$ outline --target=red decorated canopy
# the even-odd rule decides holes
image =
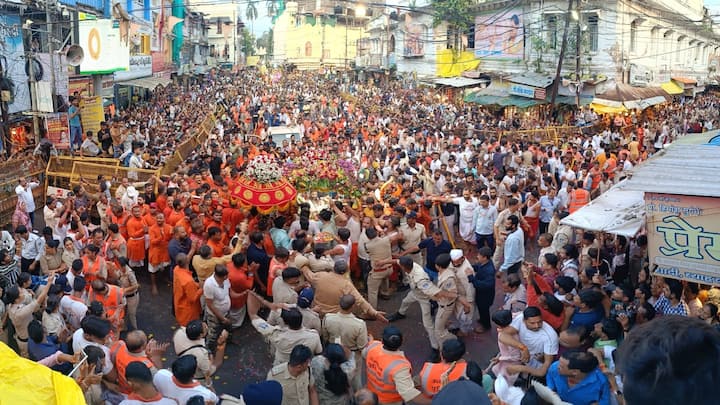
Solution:
[[[247,208],[256,207],[260,213],[268,213],[277,210],[283,211],[289,208],[295,201],[297,196],[297,192],[293,185],[286,180],[282,179],[272,183],[265,184],[246,177],[240,177],[231,191],[232,197],[236,199],[241,205]]]

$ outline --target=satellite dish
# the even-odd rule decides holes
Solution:
[[[75,67],[79,66],[82,62],[84,58],[84,51],[82,47],[78,45],[73,45],[68,48],[66,53],[66,57],[68,65]]]

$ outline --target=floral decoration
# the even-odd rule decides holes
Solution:
[[[261,184],[270,184],[279,181],[283,176],[283,171],[281,167],[273,156],[265,155],[259,155],[255,157],[248,163],[244,173],[244,176]]]

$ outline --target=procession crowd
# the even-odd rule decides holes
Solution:
[[[161,167],[179,143],[193,135],[206,114],[219,111],[217,123],[206,141],[171,174],[140,183],[137,177],[82,179],[64,199],[48,198],[40,222],[32,195],[37,179],[19,179],[17,208],[0,241],[1,339],[23,356],[76,378],[88,404],[184,404],[229,403],[294,405],[432,403],[582,404],[711,403],[718,393],[720,335],[717,331],[720,289],[653,276],[647,260],[647,237],[642,233],[633,238],[574,229],[560,222],[625,177],[627,172],[688,131],[713,128],[719,113],[717,97],[704,95],[641,115],[599,116],[586,107],[568,118],[580,126],[553,145],[511,134],[513,130],[541,128],[554,123],[518,114],[506,117],[479,106],[439,100],[434,91],[401,87],[400,82],[349,85],[330,75],[294,71],[270,79],[250,70],[210,77],[185,89],[173,85],[155,91],[151,99],[109,118],[98,133],[82,134],[81,154],[114,156],[132,170]],[[268,212],[239,205],[231,193],[249,161],[264,154],[283,162],[320,149],[354,162],[353,190],[307,191],[291,209]],[[265,381],[243,387],[241,399],[222,394],[212,383],[232,336],[247,320],[269,344],[273,359]],[[173,313],[178,327],[169,343],[156,342],[144,325],[139,293],[156,295],[171,279]],[[404,335],[419,333],[398,327],[417,302],[431,355],[420,370],[413,370],[402,349]],[[465,338],[497,333],[497,356],[484,365],[466,355]],[[273,143],[267,136],[269,126],[300,126],[303,138]],[[404,296],[398,309],[381,311],[378,303],[396,293]],[[369,336],[366,322],[389,322],[380,336]],[[511,133],[499,139],[484,135],[500,128]],[[162,364],[168,350],[178,355],[172,364]],[[139,286],[147,271],[151,285]]]

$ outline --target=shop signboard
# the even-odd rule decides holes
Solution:
[[[126,71],[119,71],[114,73],[115,83],[144,77],[152,76],[153,71],[152,56],[150,55],[130,55],[130,69]]]
[[[536,88],[530,86],[514,83],[510,83],[509,94],[524,97],[530,98],[534,98],[535,94]]]
[[[52,142],[56,149],[61,150],[65,150],[69,149],[70,142],[69,137],[69,126],[67,113],[56,113],[52,114],[47,114],[45,118],[46,131],[48,139]]]
[[[645,193],[648,234],[648,251],[651,265],[656,275],[692,282],[720,286],[720,215],[717,198],[653,193]]]

